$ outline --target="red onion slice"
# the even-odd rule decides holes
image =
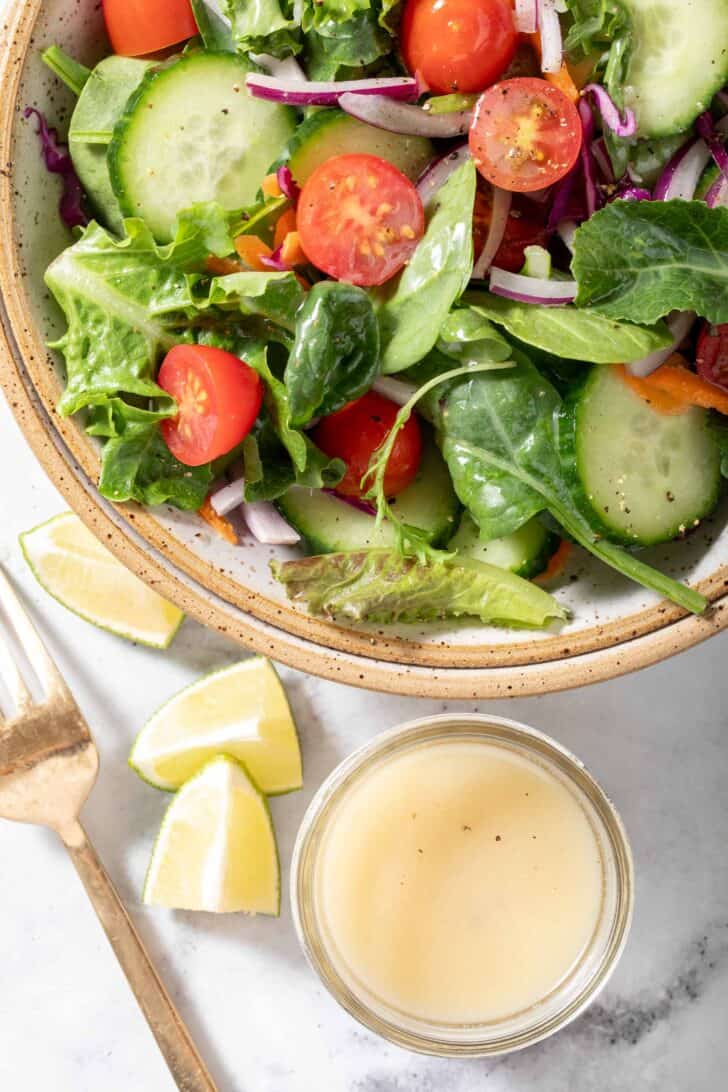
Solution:
[[[210,502],[213,509],[219,516],[225,516],[243,504],[244,500],[244,492],[245,482],[244,478],[240,478],[224,486],[214,493],[210,498]]]
[[[642,360],[626,365],[629,372],[637,378],[644,378],[652,373],[664,363],[680,345],[690,331],[696,319],[695,312],[674,312],[667,318],[666,323],[674,339],[670,346],[656,351]]]
[[[597,184],[595,164],[592,152],[592,147],[594,131],[594,121],[591,109],[587,101],[581,99],[578,107],[583,129],[583,135],[581,149],[581,159],[584,176],[587,217],[591,217],[602,204],[602,196]]]
[[[268,54],[254,54],[249,54],[254,63],[265,69],[272,76],[278,79],[306,84],[307,78],[302,68],[293,56],[280,59]]]
[[[537,15],[537,0],[515,0],[515,22],[517,30],[521,33],[528,34],[536,33],[538,20]]]
[[[706,111],[697,120],[696,127],[699,134],[703,139],[708,147],[713,158],[724,178],[728,180],[728,150],[724,144],[723,123],[727,119],[722,119],[718,126],[714,125],[710,112]]]
[[[417,387],[413,384],[400,380],[391,377],[381,376],[374,382],[373,387],[375,391],[401,407],[407,404],[417,391]]]
[[[712,185],[706,194],[705,199],[707,204],[710,208],[723,207],[728,207],[728,180],[721,174]]]
[[[263,265],[272,270],[278,272],[290,272],[291,266],[282,260],[282,244],[269,256],[261,256],[260,260]]]
[[[694,196],[697,185],[704,170],[711,158],[711,152],[706,143],[699,137],[684,145],[673,157],[667,165],[654,190],[653,199],[665,201],[675,199],[691,200]]]
[[[652,200],[652,195],[648,189],[634,185],[625,185],[618,188],[614,194],[612,200],[630,200],[635,201]]]
[[[296,545],[300,540],[300,536],[280,514],[272,503],[264,501],[243,503],[242,512],[249,531],[258,542],[268,545]]]
[[[538,0],[538,25],[541,41],[541,68],[544,73],[554,73],[560,70],[563,60],[563,44],[560,21],[556,7],[555,0]]]
[[[492,293],[520,302],[555,306],[571,303],[575,299],[578,287],[575,281],[549,280],[510,273],[497,267],[491,267],[489,288]]]
[[[404,135],[446,139],[466,136],[474,115],[472,111],[458,111],[442,114],[432,114],[420,107],[395,101],[390,97],[379,94],[359,94],[346,92],[339,98],[339,106],[350,115],[378,128]],[[339,88],[346,86],[338,83]]]
[[[623,118],[618,108],[604,87],[595,83],[591,83],[583,87],[582,96],[592,95],[595,101],[604,124],[616,134],[621,137],[633,137],[637,131],[637,122],[635,113],[630,108],[625,109]]]
[[[468,144],[466,143],[448,153],[444,156],[434,161],[424,170],[417,183],[417,189],[425,209],[427,209],[436,194],[455,170],[470,157],[470,149]]]
[[[562,220],[556,228],[557,233],[568,250],[573,254],[574,250],[574,237],[578,226],[576,222],[572,220]]]
[[[493,186],[492,191],[492,208],[489,229],[483,250],[473,269],[472,278],[477,280],[485,277],[493,262],[504,238],[512,203],[512,192]]]
[[[278,185],[283,195],[296,204],[300,196],[301,190],[295,180],[289,167],[286,165],[279,167],[276,174]]]
[[[280,103],[299,106],[339,106],[343,97],[350,96],[355,98],[372,96],[377,98],[413,101],[419,97],[419,85],[415,78],[398,77],[336,82],[301,81],[251,73],[246,78],[246,86],[252,96]]]
[[[592,155],[600,172],[607,183],[614,183],[615,179],[613,169],[604,138],[600,137],[592,142],[591,147]]]

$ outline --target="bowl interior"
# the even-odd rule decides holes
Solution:
[[[447,667],[508,666],[558,660],[583,652],[606,648],[659,629],[681,618],[681,612],[576,550],[555,594],[573,612],[571,621],[550,631],[533,633],[467,624],[382,627],[346,626],[315,620],[289,604],[268,571],[272,556],[296,556],[295,551],[257,545],[248,537],[236,548],[213,536],[197,517],[165,506],[146,513],[131,505],[122,511],[138,532],[163,555],[222,599],[288,632],[325,646],[380,660]],[[40,51],[55,42],[89,65],[108,52],[99,5],[93,0],[50,0],[42,5],[33,29],[33,18],[40,0],[11,7],[11,21],[19,18],[20,31],[9,49],[22,51],[17,92],[5,108],[12,113],[10,171],[9,237],[5,237],[3,284],[11,328],[38,393],[76,459],[92,478],[98,471],[98,450],[76,421],[61,420],[53,411],[63,378],[62,360],[44,347],[63,331],[63,319],[43,283],[43,272],[49,263],[71,239],[56,215],[60,181],[43,169],[33,118],[25,120],[22,112],[28,105],[39,109],[64,133],[74,100],[42,63]],[[686,540],[646,551],[643,557],[672,575],[696,584],[713,597],[723,593],[728,561],[728,538],[725,507]],[[6,88],[14,70],[11,62],[6,68]]]

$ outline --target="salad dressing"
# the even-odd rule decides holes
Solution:
[[[429,742],[376,765],[338,802],[322,836],[315,882],[325,945],[336,968],[355,993],[369,995],[409,1017],[449,1024],[500,1021],[531,1007],[555,989],[584,954],[596,930],[603,899],[603,868],[596,834],[575,791],[551,769],[505,745],[490,741],[459,739]]]

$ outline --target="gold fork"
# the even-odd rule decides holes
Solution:
[[[0,633],[0,676],[13,703],[14,713],[5,720],[0,712],[0,817],[49,827],[58,834],[69,853],[103,927],[174,1078],[181,1092],[216,1092],[214,1084],[184,1024],[157,973],[113,885],[79,821],[80,812],[94,784],[98,770],[98,754],[86,722],[31,621],[0,566],[0,605],[45,695],[36,703],[10,647]]]

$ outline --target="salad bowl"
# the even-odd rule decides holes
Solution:
[[[580,552],[574,554],[554,590],[570,621],[537,632],[460,622],[380,625],[349,624],[316,618],[288,602],[269,570],[270,559],[296,556],[288,547],[268,547],[246,539],[236,547],[213,534],[197,515],[164,505],[149,510],[133,503],[112,505],[96,491],[100,465],[99,446],[74,419],[60,416],[56,408],[63,389],[62,359],[47,347],[63,333],[63,317],[42,280],[47,266],[71,241],[57,216],[58,178],[43,170],[34,116],[26,117],[28,107],[39,111],[63,133],[74,99],[41,63],[40,50],[55,43],[89,66],[109,52],[99,5],[89,0],[17,0],[6,8],[0,59],[0,287],[2,291],[0,377],[10,404],[44,468],[84,520],[126,564],[194,616],[247,645],[297,667],[353,685],[405,693],[474,698],[531,694],[577,686],[646,666],[701,641],[728,624],[728,530],[721,510],[685,540],[649,549],[645,556],[673,577],[686,581],[709,598],[712,607],[698,618],[634,584]]]

